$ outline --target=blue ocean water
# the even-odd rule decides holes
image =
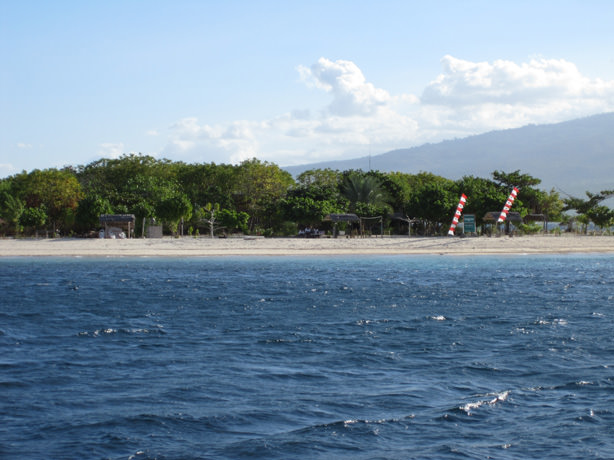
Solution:
[[[44,258],[0,259],[0,459],[77,458],[124,459],[348,459],[488,458],[509,459],[614,458],[614,257],[605,255],[495,257],[397,256],[152,259]]]

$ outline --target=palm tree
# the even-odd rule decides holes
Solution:
[[[2,197],[4,202],[4,206],[0,209],[2,217],[6,219],[9,223],[15,225],[15,230],[16,236],[19,232],[20,228],[19,220],[25,209],[25,203],[18,198],[5,191]]]
[[[377,177],[367,175],[354,171],[344,177],[341,187],[341,194],[350,202],[350,210],[355,211],[357,203],[364,203],[376,207],[383,207],[387,205],[388,198],[386,192],[383,188],[381,183]]]

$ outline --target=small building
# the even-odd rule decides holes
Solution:
[[[119,238],[126,237],[130,238],[135,224],[135,214],[121,214],[117,215],[107,214],[102,214],[99,219],[101,225],[104,226],[104,230],[100,234],[102,238]],[[122,235],[124,229],[126,229],[128,233]]]

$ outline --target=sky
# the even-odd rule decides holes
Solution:
[[[391,150],[531,124],[554,123],[614,110],[614,2],[609,0],[421,1],[405,0],[294,0],[210,0],[136,1],[0,0],[0,178],[35,169],[84,165],[102,158],[117,158],[123,154],[140,153],[187,163],[237,163],[253,157],[283,166],[377,155]]]

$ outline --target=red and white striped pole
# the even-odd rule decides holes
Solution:
[[[516,197],[518,193],[518,188],[514,187],[508,198],[498,219],[497,224],[504,222],[506,220],[507,214],[511,208]]]
[[[462,194],[459,201],[453,220],[448,233],[449,236],[454,236],[454,231],[459,222],[462,212],[463,209],[467,200],[466,194]]]

